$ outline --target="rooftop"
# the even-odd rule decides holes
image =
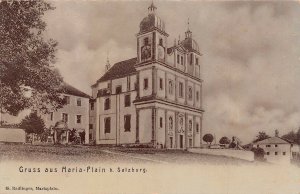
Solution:
[[[63,83],[63,84],[60,90],[62,91],[60,92],[67,94],[77,96],[79,97],[90,98],[90,95],[87,94],[79,90],[68,84],[64,82]]]
[[[271,137],[257,142],[255,143],[253,144],[289,144],[291,143],[279,137]]]
[[[113,79],[124,77],[129,75],[133,73],[136,73],[136,70],[134,66],[136,64],[137,60],[137,58],[132,58],[130,59],[116,63],[98,80],[97,79],[97,83]]]

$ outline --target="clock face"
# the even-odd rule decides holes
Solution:
[[[142,47],[141,50],[141,57],[142,61],[145,61],[151,59],[151,46],[150,45],[146,45]]]

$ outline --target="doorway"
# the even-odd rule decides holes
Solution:
[[[180,137],[179,139],[180,141],[179,140],[180,144],[180,148],[183,149],[183,135],[178,136]]]

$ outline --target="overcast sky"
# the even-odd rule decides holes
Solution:
[[[253,140],[258,131],[265,131],[270,135],[274,135],[274,130],[278,128],[281,135],[292,129],[300,127],[300,2],[217,2],[173,1],[153,1],[158,8],[156,13],[166,22],[166,31],[170,34],[169,45],[173,44],[174,38],[183,37],[187,27],[187,19],[190,18],[190,28],[193,33],[193,37],[199,44],[202,55],[202,74],[204,82],[204,132],[209,132],[216,135],[218,140],[222,135],[232,136],[237,135],[244,143]],[[59,42],[56,65],[67,82],[87,93],[91,93],[90,85],[102,76],[108,52],[111,64],[134,57],[136,57],[136,40],[135,36],[139,29],[139,23],[147,14],[147,9],[151,1],[102,2],[90,1],[70,1],[58,2],[51,2],[57,8],[44,15],[48,25],[46,35]]]

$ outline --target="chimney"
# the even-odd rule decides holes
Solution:
[[[279,137],[279,132],[276,128],[275,133],[275,137]]]

